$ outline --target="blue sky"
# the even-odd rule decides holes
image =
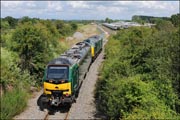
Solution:
[[[119,19],[130,20],[133,15],[143,15],[165,17],[169,17],[173,14],[175,14],[179,13],[179,1],[1,1],[1,18],[8,16],[11,16],[16,18],[20,18],[24,16],[26,16],[45,19],[61,19],[65,20],[78,19],[104,19],[108,17],[112,19]]]

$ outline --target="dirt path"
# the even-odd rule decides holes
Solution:
[[[96,107],[94,101],[94,94],[95,86],[98,76],[98,69],[100,65],[103,60],[104,52],[102,51],[101,53],[94,62],[91,67],[87,75],[85,80],[84,80],[80,90],[79,95],[76,102],[71,107],[69,112],[68,119],[91,119],[95,118],[94,116],[96,113]],[[40,96],[43,92],[42,89],[41,91],[34,94],[35,97],[29,100],[27,109],[19,115],[15,116],[14,119],[44,119],[47,113],[47,110],[41,111],[39,110],[39,106],[37,105],[37,101]],[[51,116],[52,120],[53,118],[58,119],[56,118],[61,119],[61,117],[59,113],[58,113],[54,116],[55,117]]]

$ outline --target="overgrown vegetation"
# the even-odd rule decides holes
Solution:
[[[135,15],[133,16],[132,17],[132,21],[135,21],[141,23],[154,23],[158,20],[170,20],[170,18],[168,17],[159,17],[149,16]]]
[[[1,98],[1,107],[0,105],[1,109],[0,113],[1,115],[1,119],[9,119],[13,117],[13,116],[18,114],[23,111],[26,106],[27,106],[27,102],[28,98],[29,98],[27,93],[30,91],[25,90],[28,88],[24,89],[19,88],[15,88],[11,91],[7,91],[5,95]]]
[[[178,27],[180,24],[180,20],[179,22],[180,16],[180,14],[178,13],[176,14],[174,14],[170,17],[160,17],[148,16],[136,15],[132,16],[132,21],[134,21],[142,24],[147,23],[155,23],[155,24],[160,21],[168,21],[172,22],[172,25],[173,23],[175,27]]]
[[[163,20],[157,24],[155,28],[135,27],[123,30],[118,31],[116,35],[111,36],[108,42],[105,47],[105,52],[106,58],[103,64],[99,80],[97,85],[96,96],[98,101],[97,105],[99,110],[103,113],[110,119],[175,119],[180,119],[180,73],[179,75],[180,67],[180,55],[179,57],[180,49],[180,31],[179,26],[177,27],[171,23]]]
[[[72,34],[72,33],[76,31],[78,27],[76,23],[70,23],[58,20],[42,20],[37,18],[33,18],[25,17],[18,19],[9,16],[1,19],[1,76],[1,80],[0,84],[1,90],[1,109],[0,113],[1,115],[1,119],[11,119],[15,115],[21,112],[27,104],[27,100],[30,94],[30,86],[36,86],[40,85],[41,81],[44,71],[45,66],[49,60],[54,58],[58,56],[67,49],[67,47],[64,42],[61,42],[60,39]]]
[[[26,106],[27,102],[30,85],[33,85],[33,77],[27,72],[29,71],[21,71],[19,67],[18,68],[17,63],[19,60],[18,55],[14,52],[6,50],[8,49],[2,48],[1,49],[1,89],[3,94],[0,99],[1,101],[0,107],[1,107],[0,113],[1,115],[1,119],[9,119],[13,117],[16,114],[20,113],[25,106]]]

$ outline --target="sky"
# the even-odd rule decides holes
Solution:
[[[3,18],[7,16],[11,16],[15,18],[20,18],[24,16],[27,16],[32,18],[51,19],[73,20],[103,20],[107,17],[112,19],[131,20],[132,16],[135,15],[143,15],[161,17],[169,17],[173,14],[175,14],[179,13],[179,1],[107,1],[103,0],[105,1],[1,1],[1,18]]]

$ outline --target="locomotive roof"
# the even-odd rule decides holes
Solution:
[[[54,65],[59,64],[63,64],[72,65],[73,64],[72,61],[69,60],[65,58],[61,57],[57,58],[56,58],[49,62],[48,65],[52,65],[53,64]]]
[[[100,40],[102,39],[102,37],[98,35],[93,35],[95,36],[92,36],[85,40],[83,41],[90,43],[95,43]]]
[[[99,40],[102,38],[98,35],[95,35],[88,38],[92,39]]]
[[[76,63],[79,63],[84,57],[87,53],[89,51],[87,50],[91,48],[90,47],[87,43],[83,42],[78,42],[80,43],[75,44],[73,47],[68,50],[63,54],[61,54],[58,58],[54,59],[48,63],[48,65],[57,64],[63,64],[72,65]]]

